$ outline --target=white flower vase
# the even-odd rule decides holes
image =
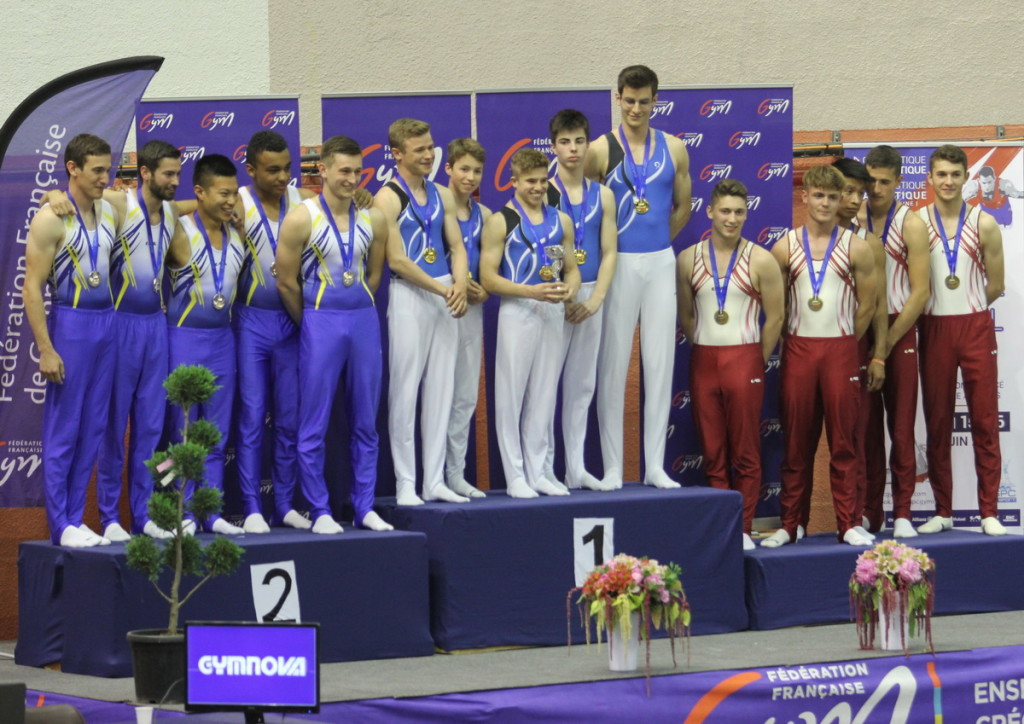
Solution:
[[[881,607],[878,612],[878,638],[881,651],[904,651],[904,641],[909,645],[910,639],[908,627],[907,608],[905,601],[898,600],[895,608],[890,615]],[[901,614],[900,608],[904,608]]]
[[[621,627],[617,626],[608,632],[609,658],[609,669],[614,672],[631,672],[637,670],[637,665],[639,645],[638,636],[640,629],[640,614],[637,610],[630,614],[630,629],[628,637],[623,637]]]

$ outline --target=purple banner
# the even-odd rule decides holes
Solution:
[[[693,213],[687,225],[673,243],[677,252],[710,237],[710,221],[705,210],[715,183],[727,177],[742,181],[748,187],[748,216],[742,236],[769,249],[792,225],[792,87],[773,88],[693,88],[661,89],[652,116],[652,126],[685,140],[689,154]],[[665,467],[683,484],[704,484],[703,457],[690,408],[689,351],[681,332],[677,336],[677,350]],[[778,516],[782,441],[778,410],[778,356],[773,356],[766,371],[762,429],[763,484],[757,516]]]
[[[136,127],[138,148],[153,139],[165,140],[182,150],[182,171],[183,185],[191,186],[191,163],[207,154],[222,154],[233,160],[239,172],[239,186],[250,184],[250,178],[245,169],[246,146],[251,136],[260,130],[272,130],[282,135],[288,144],[292,155],[292,176],[297,185],[301,179],[299,120],[297,97],[251,97],[184,99],[157,99],[143,101],[139,107]],[[189,192],[182,197],[192,197]]]
[[[464,720],[495,722],[541,721],[554,723],[643,721],[648,723],[701,724],[865,723],[938,724],[945,722],[988,724],[1015,724],[1021,720],[1022,681],[1024,677],[1024,647],[1016,646],[967,651],[792,666],[716,671],[652,678],[650,697],[646,695],[644,677],[585,683],[453,694],[415,699],[380,699],[325,706],[321,715],[365,722],[404,720],[428,723]],[[573,653],[598,658],[607,656],[605,648]],[[667,650],[655,653],[668,657]]]
[[[362,146],[364,159],[363,178],[360,185],[374,193],[389,181],[394,171],[394,160],[388,145],[388,128],[393,121],[406,116],[430,123],[432,138],[437,148],[433,171],[429,178],[442,186],[447,186],[448,177],[444,170],[446,147],[452,139],[471,136],[471,97],[469,93],[446,94],[357,95],[324,96],[322,100],[323,139],[336,135],[345,135],[354,139]]]
[[[43,502],[41,463],[42,406],[47,386],[38,369],[39,356],[24,310],[22,291],[25,280],[25,253],[28,229],[43,194],[52,189],[66,189],[67,181],[63,159],[65,144],[80,133],[91,133],[107,140],[113,151],[113,162],[116,168],[140,97],[162,62],[162,57],[146,56],[109,62],[74,71],[45,85],[21,103],[0,130],[0,151],[4,151],[0,174],[0,226],[6,242],[0,252],[3,285],[0,354],[0,507],[41,506]]]

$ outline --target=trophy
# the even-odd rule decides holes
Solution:
[[[560,244],[550,244],[545,247],[545,252],[548,258],[552,260],[550,265],[553,279],[561,281],[561,272],[563,267],[564,247]]]

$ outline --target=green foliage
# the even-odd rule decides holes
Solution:
[[[179,365],[167,378],[163,384],[167,394],[167,400],[172,404],[187,410],[195,405],[209,400],[219,387],[216,383],[213,373],[208,369],[200,365]]]
[[[223,499],[221,491],[211,487],[200,486],[195,491],[188,505],[189,510],[200,520],[204,520],[210,516],[217,513],[221,510]]]
[[[204,571],[204,554],[203,549],[198,539],[194,536],[184,535],[181,541],[182,573],[185,575],[203,575]],[[174,564],[173,556],[170,554],[165,562],[169,567],[173,568]],[[169,553],[173,553],[173,546],[168,546]]]
[[[179,493],[175,490],[157,490],[152,493],[147,506],[150,519],[159,527],[167,531],[176,530],[178,518],[178,503]]]
[[[156,469],[161,465],[170,457],[167,451],[156,451],[150,459],[144,462],[152,477],[156,487],[162,487],[161,484],[167,473],[165,469],[162,473]]]
[[[173,461],[172,469],[179,480],[202,481],[205,477],[205,462],[210,450],[190,441],[169,445],[168,452]]]
[[[219,576],[228,575],[234,571],[240,562],[245,550],[224,536],[218,536],[205,548],[205,567],[208,574],[212,576]]]
[[[221,433],[215,424],[203,419],[192,422],[189,426],[188,431],[188,436],[189,442],[200,446],[204,448],[208,451],[212,449],[220,442],[222,437]]]
[[[143,573],[150,581],[156,581],[164,564],[164,551],[155,540],[147,536],[133,536],[126,546],[127,565]]]

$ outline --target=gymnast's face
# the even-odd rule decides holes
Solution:
[[[280,198],[285,194],[291,178],[291,160],[289,151],[287,149],[278,152],[264,151],[259,153],[255,163],[246,163],[246,169],[252,179],[254,186],[262,196]]]
[[[362,170],[362,156],[336,153],[320,164],[320,172],[325,189],[339,199],[351,199],[359,183]]]

